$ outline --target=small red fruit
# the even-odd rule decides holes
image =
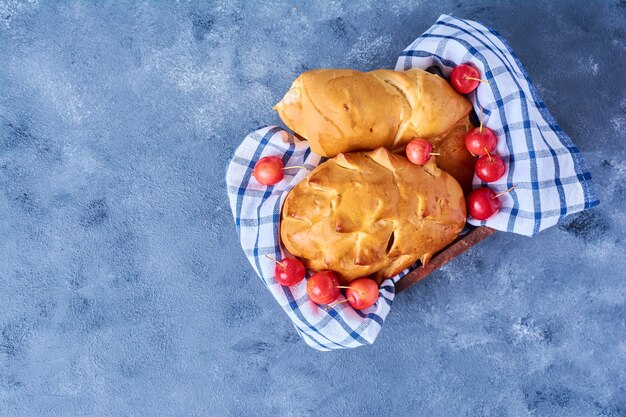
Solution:
[[[471,154],[481,156],[494,151],[497,144],[497,137],[491,129],[484,127],[478,127],[470,130],[465,137],[465,145],[467,149]]]
[[[281,158],[274,156],[267,156],[262,158],[255,164],[254,171],[254,176],[258,182],[264,185],[273,185],[281,181],[284,177],[284,170],[283,172],[284,165]]]
[[[306,271],[302,262],[295,258],[286,258],[276,263],[275,270],[275,278],[281,285],[288,286],[296,285],[305,277]]]
[[[423,165],[427,163],[430,159],[433,148],[432,144],[428,141],[424,139],[419,138],[415,138],[408,143],[406,147],[406,155],[410,162],[417,165]]]
[[[369,278],[360,278],[350,282],[349,286],[346,291],[346,297],[351,306],[356,309],[361,310],[365,309],[373,305],[377,301],[379,294],[379,289],[377,283],[373,280]]]
[[[476,162],[475,167],[475,171],[478,177],[483,181],[488,182],[492,182],[496,181],[501,178],[504,174],[506,170],[505,164],[501,157],[497,155],[488,154],[480,157]]]
[[[467,94],[475,90],[481,80],[479,71],[471,65],[465,64],[460,64],[453,69],[450,76],[450,83],[457,92],[461,94]]]
[[[340,296],[339,281],[335,272],[331,271],[321,271],[312,275],[307,282],[307,293],[311,301],[315,302],[317,304],[329,304],[336,300]]]
[[[490,189],[485,187],[481,187],[471,191],[467,198],[468,206],[468,211],[471,217],[477,220],[485,220],[498,212],[501,206],[498,198],[495,192]]]

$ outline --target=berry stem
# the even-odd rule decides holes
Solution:
[[[434,156],[432,155],[437,156],[442,155],[439,153],[431,153],[433,152],[429,153],[429,155]]]
[[[484,149],[488,157],[489,161],[489,162],[493,162],[493,160],[487,147],[484,147]]]
[[[293,169],[297,168],[306,169],[306,167],[304,166],[286,166],[288,167],[283,167],[283,170],[290,169],[295,168]]]
[[[326,307],[326,310],[330,310],[329,309],[334,307],[338,305],[350,301],[347,299],[344,300],[335,302],[331,304]]]
[[[484,107],[480,106],[481,113],[480,114],[480,125],[479,132],[482,133],[483,131],[483,108]]]
[[[507,193],[508,193],[513,190],[513,189],[517,187],[514,185],[506,190],[499,193],[492,197],[494,199],[495,199]]]
[[[473,80],[486,83],[489,84],[490,84],[489,81],[473,77],[470,77],[466,76],[463,78],[467,80],[470,79],[468,80]]]
[[[285,269],[286,269],[286,267],[284,263],[282,263],[279,261],[266,254],[264,256],[273,261]]]

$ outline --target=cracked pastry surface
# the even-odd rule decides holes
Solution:
[[[437,167],[433,159],[423,167],[412,164],[405,157],[393,154],[383,147],[373,151],[341,154],[322,163],[288,193],[282,209],[280,231],[282,243],[290,253],[302,259],[307,268],[315,270],[332,270],[338,273],[344,283],[360,277],[372,275],[378,281],[395,275],[418,260],[426,263],[430,257],[454,240],[465,224],[466,211],[462,189],[453,177]]]

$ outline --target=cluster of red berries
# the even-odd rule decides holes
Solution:
[[[495,150],[497,143],[497,137],[492,130],[483,126],[481,113],[480,127],[470,130],[465,137],[465,145],[469,152],[479,157],[475,165],[476,175],[483,181],[488,183],[496,181],[506,173],[506,166],[501,157],[491,153]],[[515,187],[510,188],[503,193],[497,194],[488,187],[480,187],[471,191],[467,198],[468,204],[468,211],[471,217],[478,220],[485,220],[499,211],[501,206],[498,196],[510,191]],[[467,94],[476,89],[481,81],[488,82],[481,79],[478,70],[469,64],[461,64],[454,68],[450,77],[450,83],[456,91],[462,94]]]
[[[482,113],[480,126],[469,131],[465,137],[465,146],[472,155],[479,157],[475,164],[476,175],[484,182],[494,182],[501,178],[506,172],[506,167],[502,158],[494,153],[497,143],[497,137],[491,129],[482,126]],[[498,194],[486,187],[481,187],[471,191],[467,198],[469,215],[478,220],[485,220],[500,210],[499,196],[504,193]],[[453,88],[461,94],[467,94],[475,90],[480,82],[489,82],[480,78],[480,74],[476,68],[467,64],[462,64],[455,67],[450,76],[450,82]],[[407,158],[413,163],[419,165],[425,165],[430,159],[431,155],[439,155],[432,152],[433,146],[426,139],[416,138],[407,144],[406,151]],[[513,187],[504,192],[509,192]]]
[[[369,278],[361,278],[351,281],[349,286],[341,286],[337,274],[332,271],[320,271],[310,276],[308,280],[307,285],[307,293],[310,300],[317,304],[334,306],[340,303],[334,303],[340,295],[340,289],[346,289],[346,300],[353,308],[361,310],[365,309],[373,305],[377,301],[379,292],[378,284],[373,280]],[[292,286],[301,282],[304,278],[306,274],[306,270],[302,262],[295,258],[285,258],[280,261],[274,260],[276,262],[275,271],[275,278],[281,285],[288,286]]]

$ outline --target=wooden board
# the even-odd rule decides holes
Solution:
[[[430,261],[424,266],[419,267],[401,279],[396,284],[396,292],[398,293],[421,280],[437,269],[441,267],[470,248],[497,231],[487,227],[479,227],[460,237],[444,249],[432,257]]]

